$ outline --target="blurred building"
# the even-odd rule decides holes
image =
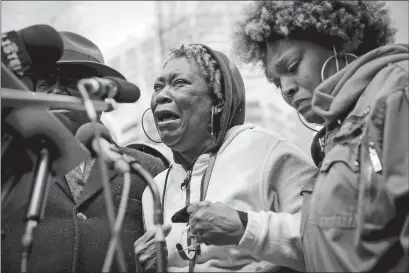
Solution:
[[[103,52],[108,64],[119,70],[132,82],[137,84],[142,92],[141,100],[134,104],[122,104],[118,110],[105,116],[105,120],[120,144],[144,141],[148,141],[141,129],[141,116],[144,110],[148,108],[154,80],[160,72],[169,48],[178,46],[182,43],[204,43],[229,55],[231,46],[230,41],[231,24],[234,20],[242,1],[231,2],[227,1],[155,1],[157,22],[147,28],[140,16],[140,6],[130,1],[125,2],[111,1],[102,2],[98,1],[2,1],[1,6],[1,15],[2,31],[17,30],[33,24],[49,24],[59,30],[73,31],[90,38],[103,49],[107,43],[112,44],[117,38],[113,38],[111,25],[120,33],[133,33],[118,27],[118,21],[112,24],[112,16],[124,16],[127,10],[133,20],[125,20],[121,26],[131,25],[135,29],[141,28],[140,23],[147,30],[144,39],[137,39],[132,37],[109,52]],[[266,82],[261,71],[247,66],[240,66],[239,68],[243,76],[247,91],[247,121],[278,131],[309,154],[309,145],[312,134],[298,120],[295,112],[285,104],[280,95],[271,84]],[[408,43],[408,1],[386,1],[391,9],[393,22],[398,29],[396,43]],[[151,117],[147,114],[147,131],[155,139],[156,134]],[[144,14],[151,14],[143,10]]]
[[[182,44],[197,43],[202,43],[224,53],[233,59],[231,48],[231,37],[232,25],[239,11],[240,5],[236,3],[227,1],[210,1],[200,2],[178,1],[156,1],[158,19],[156,24],[151,26],[144,41],[136,41],[130,38],[128,42],[107,54],[108,64],[122,72],[128,79],[140,87],[144,103],[148,109],[149,99],[153,91],[153,84],[156,78],[161,73],[163,63],[167,58],[170,48],[178,47]],[[267,82],[261,69],[247,65],[243,65],[238,67],[242,74],[246,88],[246,122],[250,122],[279,132],[285,137],[297,145],[308,154],[311,140],[313,135],[311,131],[303,126],[299,121],[294,110],[286,105],[279,92],[274,86]],[[133,136],[125,138],[130,142],[143,141],[152,143],[144,136],[141,128],[136,127],[127,133]],[[147,133],[151,136],[157,137],[155,126],[147,124]],[[151,117],[145,121],[154,121]],[[122,120],[125,115],[121,115]]]

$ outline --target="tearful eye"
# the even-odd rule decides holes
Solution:
[[[293,73],[296,72],[297,68],[298,69],[299,62],[295,62],[293,63],[288,67],[288,71],[289,73]]]
[[[154,86],[154,90],[155,92],[159,91],[163,88],[161,84],[155,84]]]
[[[176,86],[180,86],[185,84],[187,82],[183,80],[178,79],[180,80],[178,80],[174,81],[173,85]]]

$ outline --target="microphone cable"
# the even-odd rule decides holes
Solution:
[[[120,237],[120,233],[125,215],[130,191],[131,183],[131,175],[129,171],[124,174],[124,180],[122,192],[118,212],[117,217],[114,225],[113,232],[106,255],[103,266],[102,272],[109,272],[111,269],[112,262],[116,247],[118,243],[118,238]]]
[[[79,92],[83,100],[84,105],[87,114],[90,120],[94,126],[94,133],[97,144],[97,149],[101,152],[101,133],[97,125],[97,115],[94,106],[90,97],[87,91],[86,85],[95,90],[99,87],[96,83],[85,80],[79,80],[77,86]],[[106,164],[101,156],[97,158],[101,171],[101,177],[105,202],[110,229],[111,235],[112,237],[115,233],[115,213],[112,194],[108,178],[108,170]],[[123,251],[121,239],[117,237],[115,246],[117,251],[117,261],[119,265],[119,270],[126,273],[127,269],[124,252]]]
[[[151,174],[140,165],[137,161],[133,160],[134,161],[129,162],[133,172],[134,172],[140,175],[146,183],[151,192],[153,197],[154,213],[155,236],[155,240],[157,259],[157,272],[167,272],[167,258],[165,248],[166,250],[166,239],[163,228],[164,219],[163,218],[163,208],[161,202],[160,195],[158,187],[153,178]],[[140,267],[139,262],[137,257],[134,257],[135,261],[135,265],[137,269]]]

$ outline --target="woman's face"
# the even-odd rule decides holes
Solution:
[[[333,55],[332,51],[314,43],[307,41],[284,39],[268,44],[265,64],[266,68],[266,72],[268,79],[281,89],[282,96],[289,105],[294,108],[310,123],[321,123],[323,120],[312,111],[311,105],[313,93],[316,88],[321,82],[321,70],[324,63],[329,57]],[[328,72],[332,74],[336,72],[335,67],[328,67]]]
[[[187,153],[192,152],[197,149],[202,149],[202,147],[210,137],[209,130],[210,119],[212,104],[207,84],[195,61],[187,59],[186,57],[172,59],[165,65],[162,76],[158,77],[154,85],[154,91],[151,101],[151,107],[154,114],[155,123],[162,140],[167,146],[181,153]]]

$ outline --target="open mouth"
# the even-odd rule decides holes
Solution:
[[[155,113],[158,123],[163,123],[173,121],[180,119],[180,116],[170,111],[159,111]]]

